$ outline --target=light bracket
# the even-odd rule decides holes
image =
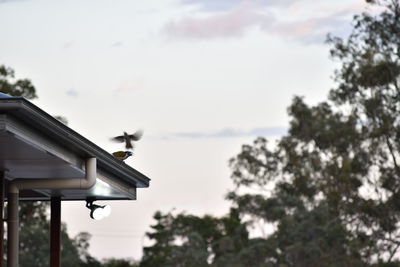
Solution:
[[[90,208],[90,217],[95,220],[100,220],[110,215],[111,211],[111,207],[108,205],[102,205],[104,206],[93,204],[94,200],[90,199],[88,201],[87,199],[86,206],[89,210]]]

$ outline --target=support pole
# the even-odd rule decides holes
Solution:
[[[5,171],[0,171],[0,219],[1,223],[0,228],[0,267],[4,267],[4,201],[5,177]]]
[[[50,218],[51,216],[50,227],[50,267],[61,267],[61,197],[51,197],[51,213]]]
[[[19,193],[8,193],[8,226],[7,233],[8,239],[7,262],[7,267],[18,267],[19,242],[18,229],[19,224],[18,211]]]

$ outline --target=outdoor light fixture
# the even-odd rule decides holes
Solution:
[[[90,215],[91,218],[95,220],[100,220],[110,215],[111,211],[111,207],[108,205],[101,206],[99,205],[93,204],[93,200],[87,200],[86,207],[91,210]]]

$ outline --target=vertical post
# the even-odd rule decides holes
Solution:
[[[52,197],[51,199],[50,232],[50,267],[61,267],[61,197]]]
[[[19,228],[18,207],[19,197],[19,193],[8,193],[8,222],[7,237],[8,235],[7,266],[10,267],[18,267],[19,243],[19,232],[18,234]]]
[[[5,171],[0,170],[0,219],[1,223],[0,228],[0,267],[4,267],[4,199],[5,179]]]

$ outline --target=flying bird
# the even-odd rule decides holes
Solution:
[[[130,151],[118,151],[111,154],[116,158],[120,160],[124,160],[133,155],[134,154]]]
[[[140,140],[143,134],[143,130],[139,130],[132,134],[127,134],[125,131],[123,135],[114,137],[110,140],[112,140],[116,142],[121,142],[119,143],[125,142],[125,146],[127,150],[128,149],[132,150],[134,146],[133,145],[132,141],[136,141]]]

